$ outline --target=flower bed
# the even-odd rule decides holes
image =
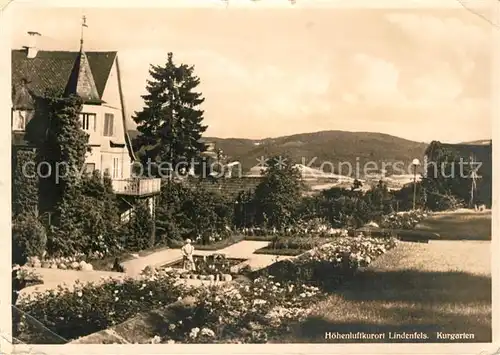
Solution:
[[[343,233],[345,231],[341,229],[332,228],[329,223],[321,219],[315,219],[307,221],[300,221],[295,224],[297,225],[290,226],[279,232],[276,228],[272,229],[258,228],[260,227],[243,228],[241,232],[245,237],[245,240],[266,241],[273,241],[277,238],[284,237],[307,237],[312,235],[318,237],[329,237]]]
[[[397,238],[374,238],[362,236],[356,237],[342,237],[336,238],[333,242],[304,254],[293,260],[283,260],[271,265],[266,269],[257,272],[262,275],[269,274],[273,276],[279,281],[284,281],[292,279],[301,282],[321,287],[322,289],[329,290],[333,289],[341,283],[347,277],[352,276],[359,267],[365,267],[375,258],[395,246],[397,242]]]
[[[390,214],[382,217],[382,219],[379,225],[381,228],[400,229],[414,229],[418,223],[428,216],[425,212],[418,210],[414,210],[416,211],[411,211],[395,213]]]
[[[139,313],[147,310],[164,306],[192,292],[192,288],[179,284],[172,274],[164,271],[158,271],[153,274],[146,274],[137,279],[111,280],[99,284],[91,283],[82,284],[78,283],[72,288],[60,286],[55,290],[49,290],[42,292],[31,294],[19,300],[17,306],[21,311],[40,321],[52,332],[68,340],[75,339],[107,328],[124,321]],[[16,326],[15,337],[26,343],[43,343],[47,341],[39,330],[39,326],[22,317]]]
[[[293,236],[291,237],[284,237],[278,238],[267,246],[263,248],[259,249],[254,252],[257,254],[290,255],[294,256],[299,255],[307,251],[333,241],[334,237],[309,236],[305,237],[301,236]]]
[[[307,314],[306,307],[320,297],[321,293],[317,287],[305,285],[282,284],[269,277],[259,277],[249,284],[234,283],[219,287],[201,288],[194,307],[187,312],[179,312],[176,317],[172,317],[159,334],[151,341],[166,343],[178,342],[185,343],[226,343],[231,342],[254,343],[264,343],[271,334],[278,334],[286,328],[290,321],[300,318]]]

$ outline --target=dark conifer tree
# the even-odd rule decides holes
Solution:
[[[170,163],[174,168],[180,163],[187,162],[188,164],[197,159],[206,148],[199,140],[207,127],[202,124],[204,111],[198,108],[205,101],[201,93],[195,91],[201,81],[194,73],[194,67],[183,64],[179,65],[174,64],[172,53],[169,53],[167,63],[163,66],[152,65],[149,71],[151,78],[147,83],[146,89],[148,94],[141,96],[144,100],[144,108],[133,117],[139,132],[134,145],[143,152],[141,159],[144,165],[149,161],[156,163]]]

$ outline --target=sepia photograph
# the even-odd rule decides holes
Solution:
[[[170,346],[184,344],[418,344],[493,343],[492,299],[493,223],[493,142],[494,66],[493,33],[499,28],[494,12],[480,1],[442,0],[443,6],[336,7],[308,0],[281,1],[279,6],[264,6],[265,0],[245,1],[206,1],[206,6],[148,7],[62,7],[25,4],[11,8],[9,41],[11,200],[9,204],[11,220],[11,265],[11,341],[14,346],[39,345],[142,344]]]

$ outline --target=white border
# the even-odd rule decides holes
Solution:
[[[482,344],[342,344],[291,344],[237,345],[95,345],[17,346],[15,353],[48,354],[159,354],[163,353],[176,354],[206,354],[210,353],[239,354],[329,354],[338,353],[363,354],[402,354],[488,354],[499,353],[500,348],[498,335],[499,323],[498,315],[500,295],[498,279],[500,262],[492,256],[493,302],[493,315],[494,343]],[[217,7],[224,9],[227,5],[221,0],[171,0],[167,1],[155,0],[130,1],[118,0],[56,1],[33,1],[19,0],[10,3],[5,7],[6,0],[0,0],[0,6],[3,10],[0,17],[1,54],[0,87],[1,128],[0,133],[4,138],[0,140],[3,146],[0,152],[4,175],[0,175],[1,212],[2,216],[0,250],[4,255],[0,259],[0,269],[3,283],[0,293],[0,315],[0,353],[11,353],[7,343],[3,337],[9,337],[11,327],[10,292],[10,222],[11,218],[10,159],[11,154],[10,145],[11,134],[10,127],[10,23],[13,19],[13,8],[19,6],[68,7],[132,7],[136,8],[155,7]],[[294,6],[287,0],[260,0],[253,2],[246,0],[229,0],[229,7],[250,9],[265,8],[287,8],[294,9],[320,7],[355,8],[389,8],[412,9],[441,8],[461,8],[459,0],[387,0],[383,1],[369,0],[321,0],[297,0]],[[492,107],[494,180],[493,185],[493,227],[492,250],[500,251],[499,241],[497,235],[499,225],[497,215],[499,192],[497,179],[499,150],[497,143],[499,128],[500,99],[497,91],[499,74],[497,69],[500,56],[498,45],[500,41],[499,29],[492,26],[494,55],[492,59],[494,68],[493,83],[494,106]],[[500,23],[499,8],[499,1],[463,0],[465,5],[475,8],[489,6],[496,12],[491,17],[494,23]]]

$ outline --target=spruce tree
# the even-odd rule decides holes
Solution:
[[[170,163],[175,170],[175,165],[184,162],[190,163],[194,159],[198,159],[200,155],[207,147],[199,141],[207,127],[202,124],[204,111],[198,108],[204,101],[203,95],[195,90],[201,81],[194,73],[194,66],[189,66],[185,64],[177,65],[173,62],[173,53],[168,53],[167,63],[163,66],[152,65],[149,72],[151,77],[147,82],[146,90],[148,94],[142,96],[145,105],[142,111],[136,113],[133,118],[136,123],[139,134],[133,144],[145,154],[141,157],[143,164],[149,161],[159,163]]]

